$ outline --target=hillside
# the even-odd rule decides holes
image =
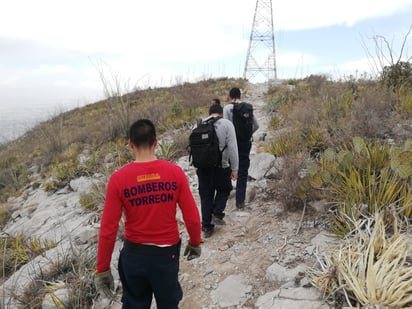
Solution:
[[[304,263],[313,264],[313,256],[305,252],[305,246],[310,246],[310,240],[321,231],[308,222],[308,216],[301,225],[301,232],[296,234],[301,214],[284,212],[281,204],[267,196],[267,185],[264,177],[260,177],[261,184],[250,181],[248,192],[249,203],[245,211],[235,211],[232,197],[228,203],[227,212],[227,225],[222,227],[209,239],[203,243],[203,253],[200,259],[189,262],[182,258],[181,267],[181,282],[185,295],[180,308],[212,308],[227,307],[212,292],[220,291],[218,285],[227,278],[240,275],[248,291],[244,293],[240,291],[236,292],[235,300],[229,300],[245,308],[252,308],[258,297],[275,288],[279,283],[265,280],[266,270],[275,261],[285,266],[289,267]],[[20,288],[12,290],[15,294],[31,288],[30,278],[38,277],[38,271],[47,273],[60,254],[78,254],[82,251],[93,253],[96,247],[96,237],[99,225],[98,213],[88,211],[79,205],[79,199],[82,193],[86,192],[99,177],[95,175],[71,180],[67,185],[51,194],[44,192],[42,188],[29,187],[25,189],[22,196],[9,200],[9,208],[13,213],[10,221],[2,231],[7,234],[16,234],[21,233],[36,238],[57,240],[57,247],[44,253],[43,258],[37,258],[21,268],[4,283],[1,290],[4,292],[18,284]],[[245,98],[254,103],[261,128],[254,135],[258,137],[267,132],[268,117],[265,109],[264,92],[267,88],[263,85],[249,85]],[[198,201],[197,182],[194,168],[188,165],[188,158],[184,156],[176,161],[185,169],[190,180],[193,191]],[[3,296],[5,308],[11,308],[18,303],[8,297],[8,292]],[[255,165],[253,157],[257,155],[257,141],[252,148],[252,165]],[[183,240],[186,236],[183,224],[181,226]],[[113,270],[116,270],[116,259],[113,260]],[[62,288],[58,288],[56,292],[59,296]],[[120,305],[114,303],[112,309]]]
[[[391,94],[377,95],[374,83],[369,89],[370,82],[359,82],[363,100],[354,99],[353,83],[330,83],[325,78],[315,76],[306,80],[268,88],[266,84],[252,84],[237,80],[206,81],[170,89],[155,89],[122,97],[134,116],[158,115],[160,146],[159,156],[167,156],[181,166],[187,174],[193,192],[200,208],[195,169],[189,165],[187,153],[183,151],[191,121],[204,114],[211,98],[217,96],[224,102],[229,88],[241,83],[245,100],[253,103],[260,127],[254,136],[249,174],[246,209],[239,211],[235,209],[233,196],[228,200],[225,226],[218,226],[215,235],[203,241],[201,258],[189,261],[181,257],[180,280],[184,293],[180,308],[187,309],[250,308],[268,309],[281,308],[341,308],[347,303],[338,297],[324,301],[321,292],[311,284],[306,270],[317,265],[319,255],[340,241],[330,234],[328,188],[315,177],[304,178],[300,172],[307,170],[306,161],[315,161],[325,149],[349,142],[356,131],[365,137],[392,141],[392,145],[404,143],[412,126],[409,118],[394,114]],[[120,308],[121,286],[113,303],[97,298],[92,281],[101,210],[107,178],[111,171],[131,158],[122,133],[121,122],[103,125],[110,102],[100,102],[82,109],[73,111],[44,123],[22,139],[0,149],[2,168],[1,179],[15,179],[14,187],[7,185],[0,188],[2,195],[3,268],[2,297],[2,308],[59,308],[55,303],[63,302],[69,308]],[[122,243],[120,234],[112,263],[112,270],[117,279],[117,255]],[[25,144],[30,151],[29,160],[21,161],[18,151]],[[50,128],[57,129],[60,124],[63,140],[52,138]],[[179,213],[179,220],[183,243],[188,239]],[[14,178],[6,178],[6,171],[18,172]],[[7,244],[13,244],[19,251],[5,250]],[[158,106],[155,115],[144,108]],[[96,126],[106,127],[105,133],[98,130]],[[306,178],[312,186],[303,186]],[[345,113],[350,106],[355,112]],[[29,246],[24,247],[24,240],[29,240]],[[321,110],[317,104],[321,104],[327,111]],[[119,100],[116,106],[124,106]],[[117,120],[125,120],[117,114]],[[62,134],[71,130],[71,135]]]
[[[258,177],[248,183],[247,197],[249,201],[245,210],[240,211],[236,209],[233,196],[228,202],[226,218],[227,226],[218,226],[217,232],[210,238],[204,240],[201,259],[188,262],[184,260],[181,266],[182,280],[185,296],[181,304],[181,308],[316,308],[329,308],[320,301],[321,295],[309,288],[308,278],[303,274],[306,266],[313,267],[316,261],[313,253],[316,246],[325,244],[317,241],[323,234],[321,214],[307,213],[302,219],[302,211],[285,211],[285,205],[268,194],[268,189],[272,186],[267,183],[270,179],[258,176],[252,171],[253,176]],[[251,170],[256,170],[264,157],[264,153],[256,153],[259,137],[268,132],[268,123],[270,119],[266,111],[266,105],[263,100],[266,87],[262,85],[250,85],[246,101],[253,102],[261,128],[255,133],[251,157],[252,165]],[[186,170],[195,187],[193,191],[198,199],[193,168],[186,166]],[[290,294],[284,297],[278,295],[281,287]]]

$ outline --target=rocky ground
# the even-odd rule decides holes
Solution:
[[[305,275],[296,271],[314,265],[316,261],[313,251],[317,243],[311,241],[322,232],[321,227],[317,223],[320,215],[308,210],[302,219],[302,210],[289,211],[285,210],[283,205],[268,196],[265,189],[271,184],[266,183],[265,188],[251,180],[248,184],[247,198],[249,202],[244,210],[240,211],[235,208],[234,196],[229,199],[226,211],[226,225],[216,227],[216,231],[210,238],[204,239],[201,258],[190,261],[182,260],[181,267],[181,281],[184,292],[184,298],[181,304],[181,309],[213,308],[297,308],[302,305],[306,308],[321,308],[324,304],[315,301],[319,295],[315,292],[308,298],[315,302],[308,304],[306,298],[294,301],[294,297],[287,297],[292,302],[278,302],[277,307],[275,302],[257,303],[266,294],[284,286],[296,288],[302,286],[306,280],[299,282]],[[258,141],[263,134],[268,132],[267,127],[268,119],[263,100],[263,94],[267,86],[262,84],[249,88],[244,99],[254,104],[255,114],[259,120],[260,127],[253,138]],[[285,277],[281,278],[280,270],[275,271],[274,279],[271,272],[276,267],[280,267],[285,273]],[[258,142],[254,142],[251,157],[255,155]],[[186,172],[191,173],[190,167]],[[197,198],[197,191],[193,190]]]
[[[321,229],[323,217],[309,208],[302,217],[302,209],[286,210],[284,206],[268,193],[270,187],[275,185],[261,173],[256,179],[249,179],[247,194],[247,206],[241,210],[236,210],[233,190],[226,209],[225,225],[217,225],[214,234],[209,238],[204,239],[202,245],[202,254],[200,258],[189,261],[181,257],[180,281],[185,294],[179,308],[184,309],[251,308],[269,309],[330,308],[321,299],[319,291],[312,287],[305,273],[306,269],[315,265],[316,259],[313,252],[333,240]],[[249,85],[243,99],[254,104],[255,115],[259,120],[260,129],[254,134],[254,141],[251,153],[251,169],[257,169],[262,160],[258,156],[257,146],[264,135],[268,138],[277,133],[268,131],[269,118],[263,96],[268,84]],[[188,176],[196,199],[200,208],[195,169],[188,164],[188,160],[185,156],[177,162],[185,171]],[[185,228],[181,221],[183,248],[187,239]],[[120,300],[111,308],[121,308]],[[155,303],[151,308],[156,308]]]
[[[255,134],[251,157],[252,162],[250,172],[254,177],[248,182],[247,205],[241,212],[235,208],[233,195],[229,199],[226,211],[226,225],[218,226],[212,237],[205,239],[202,245],[202,254],[200,258],[189,261],[181,257],[180,280],[184,293],[180,309],[255,308],[263,309],[322,308],[330,308],[321,299],[319,291],[312,287],[305,272],[308,267],[314,266],[316,262],[315,251],[334,240],[327,235],[322,227],[323,213],[314,211],[312,207],[308,207],[302,217],[302,207],[289,210],[268,190],[277,184],[274,179],[266,177],[270,168],[274,174],[281,165],[272,155],[259,153],[257,148],[265,133],[267,138],[276,133],[267,131],[269,118],[262,95],[267,89],[267,84],[249,85],[243,98],[255,105],[255,116],[259,119],[260,128]],[[59,254],[73,249],[73,245],[79,246],[76,250],[95,247],[99,225],[99,217],[83,209],[78,203],[80,194],[86,191],[100,176],[96,175],[89,179],[82,178],[71,181],[70,186],[50,196],[39,188],[28,188],[23,196],[9,202],[14,210],[12,220],[3,232],[8,234],[23,233],[34,237],[57,238],[59,245],[53,252],[48,252],[21,269],[1,286],[3,303],[2,308],[14,308],[13,293],[19,293],[38,272],[44,271],[52,259],[58,258]],[[194,168],[189,166],[187,156],[178,161],[187,174],[195,196],[198,202],[197,180]],[[117,300],[110,304],[102,300],[92,308],[121,308],[119,289]],[[116,279],[117,253],[122,244],[119,240],[113,257],[112,268]],[[187,241],[187,235],[182,221],[181,224],[183,247]],[[45,303],[44,308],[55,308]]]
[[[306,221],[299,234],[296,234],[301,215],[297,213],[285,213],[279,210],[280,206],[272,202],[256,201],[250,204],[245,211],[234,210],[231,204],[228,209],[227,225],[218,227],[214,235],[204,241],[201,259],[190,261],[183,260],[181,264],[182,280],[185,296],[182,302],[182,308],[223,308],[227,304],[236,308],[255,308],[255,304],[258,298],[278,288],[288,282],[277,282],[269,279],[268,269],[272,264],[277,264],[289,269],[291,274],[295,274],[294,268],[303,264],[313,266],[315,261],[312,253],[313,247],[311,240],[321,231],[305,219]],[[223,281],[231,276],[236,278],[232,285],[227,290],[221,285]],[[233,286],[237,279],[241,281],[237,287]],[[230,293],[238,293],[233,298]],[[221,293],[213,293],[220,289]],[[227,291],[227,295],[223,292]]]

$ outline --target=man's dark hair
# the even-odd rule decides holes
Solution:
[[[241,93],[240,89],[235,87],[236,88],[232,88],[229,93],[229,97],[233,99],[240,99],[241,95]]]
[[[139,119],[131,125],[129,132],[129,138],[132,143],[137,147],[144,147],[142,148],[150,147],[153,145],[156,139],[156,130],[154,124],[150,120],[146,119]]]
[[[211,105],[209,109],[209,115],[216,113],[219,114],[223,114],[223,107],[219,104],[213,104],[215,105]]]
[[[213,104],[220,105],[221,104],[220,100],[221,99],[215,98],[211,100],[215,103]]]

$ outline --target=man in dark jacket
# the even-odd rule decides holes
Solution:
[[[251,138],[245,140],[241,137],[237,136],[239,163],[238,178],[236,186],[236,208],[240,209],[244,208],[248,175],[248,171],[250,164],[250,159],[249,157],[252,143]],[[242,102],[241,99],[241,92],[239,88],[232,88],[229,93],[229,104],[225,105],[223,112],[224,117],[232,122],[233,122],[233,112],[234,104],[238,104]],[[259,125],[255,116],[254,115],[253,120],[252,135],[259,127]]]

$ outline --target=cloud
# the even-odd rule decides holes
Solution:
[[[412,4],[412,0],[375,1],[377,0],[354,0],[338,1],[316,0],[308,1],[291,0],[284,1],[274,4],[273,11],[275,28],[285,30],[297,30],[321,28],[336,25],[345,25],[349,27],[364,20],[376,17],[390,16],[398,12],[401,12],[407,9],[411,10]]]
[[[58,74],[66,74],[73,71],[68,65],[58,65],[54,66],[48,65],[41,65],[37,67],[32,71],[33,76],[34,75],[39,75]]]
[[[5,76],[4,78],[0,78],[0,86],[14,86],[18,83],[19,79],[19,77],[17,76],[13,76],[13,75],[11,76]]]
[[[55,87],[59,87],[64,88],[70,85],[70,82],[66,80],[56,80],[52,82],[52,85]]]
[[[240,39],[226,33],[223,29],[228,24],[226,8],[221,5],[217,6],[185,0],[175,1],[133,1],[129,0],[113,1],[81,1],[77,0],[69,1],[58,1],[42,0],[34,2],[30,1],[15,0],[7,3],[0,16],[0,35],[35,40],[53,46],[70,50],[76,50],[89,54],[100,53],[104,52],[116,56],[127,54],[151,59],[160,58],[167,60],[194,60],[205,59],[206,55],[213,58],[217,55],[230,53],[230,49],[223,48],[224,44],[228,43],[232,46],[236,46]],[[216,6],[224,10],[220,15],[216,13]]]
[[[22,56],[14,66],[27,69],[14,71],[6,76],[0,73],[0,83],[9,84],[27,80],[31,74],[44,77],[49,85],[76,85],[82,89],[102,87],[98,79],[99,68],[93,65],[102,60],[118,75],[132,78],[131,82],[141,85],[155,84],[162,86],[174,83],[176,78],[191,80],[205,74],[225,76],[240,76],[243,72],[243,63],[248,44],[256,1],[212,0],[202,2],[189,0],[161,1],[110,0],[66,1],[42,0],[15,0],[4,3],[0,15],[0,35],[15,41],[9,46],[10,62],[17,50]],[[352,25],[367,18],[389,15],[411,6],[412,0],[393,0],[389,3],[384,1],[359,0],[333,1],[320,0],[306,1],[291,0],[273,3],[273,10],[275,30],[280,28],[284,31],[325,27],[333,25]],[[285,72],[287,76],[301,76],[321,65],[316,57],[308,51],[285,51],[280,49],[277,56],[278,76]]]
[[[320,65],[320,59],[315,55],[308,52],[299,51],[291,50],[280,50],[276,57],[276,61],[277,75],[279,79],[288,78],[302,78],[304,77],[313,70],[317,71],[317,69]]]
[[[244,48],[247,41],[252,23],[255,5],[255,1],[213,0],[202,2],[189,0],[163,1],[146,1],[124,0],[115,1],[79,0],[65,1],[43,0],[34,1],[24,0],[15,0],[4,3],[0,16],[0,35],[36,40],[53,46],[70,50],[76,50],[89,54],[110,53],[113,57],[127,54],[143,58],[182,61],[196,61],[216,58],[228,55],[236,48]],[[412,4],[411,0],[376,1],[366,0],[327,1],[323,0],[306,1],[291,0],[280,2],[273,2],[274,27],[283,31],[324,27],[343,23],[348,26],[367,18],[389,15],[404,9]]]
[[[95,87],[99,72],[92,62],[104,61],[117,73],[132,77],[134,82],[156,82],[167,84],[177,76],[187,79],[218,70],[217,74],[230,76],[241,75],[252,23],[256,1],[214,0],[205,1],[179,0],[138,1],[134,0],[73,0],[69,1],[41,0],[14,0],[3,3],[0,13],[0,52],[5,65],[10,66],[9,73],[0,72],[0,84],[9,84],[27,80],[30,74],[44,75],[50,85],[52,75],[59,81],[67,81],[80,87]],[[316,0],[310,1],[291,0],[279,2],[272,1],[274,28],[284,31],[320,28],[335,25],[344,25],[349,27],[366,19],[394,14],[412,8],[412,0],[394,0],[388,1],[356,0],[336,1]],[[320,61],[309,51],[286,51],[279,49],[277,59],[279,71],[284,70],[306,72],[312,67],[318,66]],[[8,40],[7,50],[3,48],[4,37]]]

